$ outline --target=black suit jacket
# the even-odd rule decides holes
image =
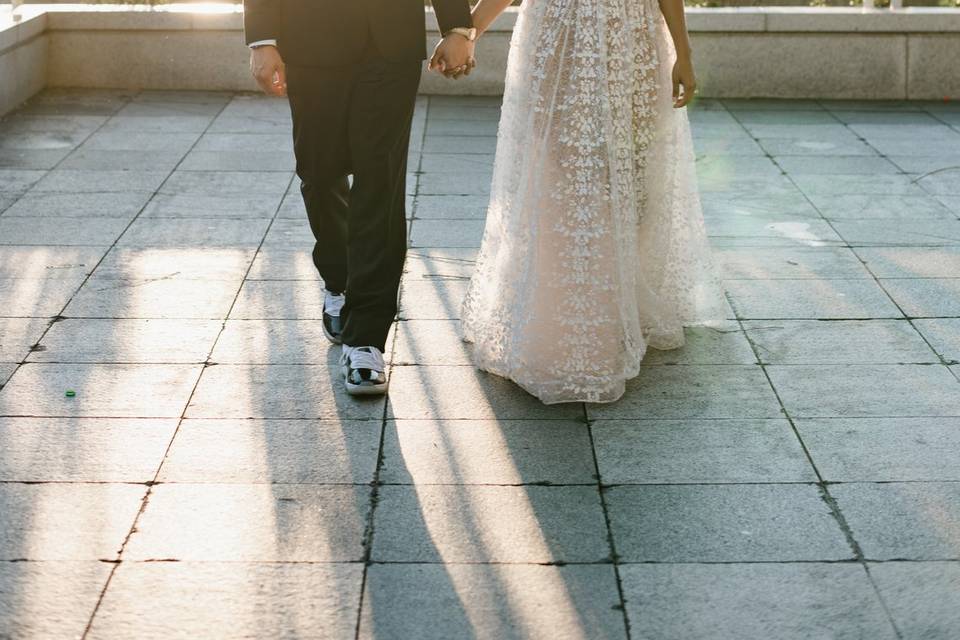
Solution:
[[[381,56],[391,60],[421,60],[426,58],[424,4],[422,0],[244,0],[246,42],[250,43],[267,39],[276,39],[283,58],[289,64],[308,66],[332,66],[349,65],[362,56],[371,38]],[[472,26],[468,0],[433,0],[440,28],[443,33],[451,28]]]

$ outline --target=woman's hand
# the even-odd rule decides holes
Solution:
[[[686,106],[693,100],[696,89],[696,83],[694,71],[691,59],[687,56],[682,56],[678,58],[673,67],[672,76],[674,108],[680,108]]]

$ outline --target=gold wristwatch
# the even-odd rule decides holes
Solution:
[[[478,30],[474,27],[467,28],[463,27],[456,28],[452,28],[442,35],[446,36],[454,33],[462,36],[466,38],[471,42],[476,42],[478,35]]]

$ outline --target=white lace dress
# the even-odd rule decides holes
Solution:
[[[697,190],[692,142],[686,110],[673,108],[670,76],[675,52],[656,0],[535,0],[522,4],[511,47],[489,208],[478,262],[462,310],[462,337],[473,344],[473,358],[480,368],[511,379],[546,403],[615,401],[624,393],[626,380],[636,376],[647,348],[672,349],[684,345],[684,326],[720,323],[725,315],[723,295],[713,267]]]

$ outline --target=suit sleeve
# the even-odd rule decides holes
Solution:
[[[461,27],[466,27],[468,28],[473,26],[470,10],[470,6],[468,0],[433,0],[433,4],[441,33],[445,33],[451,29]]]
[[[281,20],[281,0],[244,0],[244,23],[245,39],[247,44],[265,40],[278,39]]]

